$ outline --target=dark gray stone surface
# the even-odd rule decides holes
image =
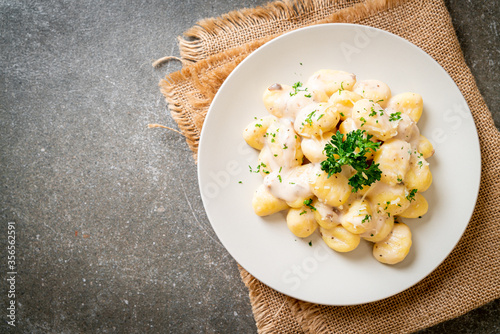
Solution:
[[[150,61],[163,56],[178,54],[176,37],[200,19],[219,15],[234,9],[264,4],[263,0],[165,1],[118,2],[98,1],[50,1],[0,1],[0,60],[1,248],[0,332],[14,331],[6,324],[7,292],[7,222],[15,221],[17,234],[16,317],[17,331],[27,333],[119,332],[124,333],[162,332],[185,333],[223,332],[228,333],[254,333],[256,329],[246,290],[239,277],[235,262],[219,242],[206,217],[197,186],[196,167],[184,139],[174,132],[146,128],[148,123],[160,123],[175,127],[156,84],[166,74],[180,68],[173,62],[156,71]],[[447,1],[466,58],[499,127],[500,43],[500,12],[498,2],[478,1]],[[463,316],[425,330],[420,333],[500,333],[500,302],[495,301]]]

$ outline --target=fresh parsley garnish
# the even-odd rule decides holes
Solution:
[[[372,135],[367,134],[365,136],[366,131],[359,129],[346,134],[345,142],[343,139],[344,135],[339,131],[331,138],[330,142],[326,144],[324,149],[327,159],[321,162],[321,169],[328,173],[328,178],[334,174],[341,172],[343,165],[350,165],[357,173],[349,178],[349,184],[352,188],[352,192],[356,192],[364,186],[368,186],[381,179],[382,172],[379,168],[379,164],[373,163],[369,164],[365,154],[371,151],[376,151],[380,146],[380,142],[371,142]]]
[[[362,224],[366,222],[371,220],[372,216],[371,218],[371,215],[366,214],[362,221]]]

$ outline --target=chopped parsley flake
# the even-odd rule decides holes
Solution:
[[[318,210],[313,206],[312,206],[311,202],[312,204],[312,199],[306,199],[308,200],[304,200],[303,204],[305,205],[313,211],[314,211]]]
[[[366,123],[366,119],[364,117],[360,117],[360,119],[363,123],[359,126],[363,127]]]
[[[375,110],[373,106],[371,108],[371,113],[368,115],[371,117],[376,116],[377,112]]]
[[[299,88],[303,86],[302,82],[298,81],[292,85],[292,88],[295,90],[292,92],[290,92],[290,96],[294,96],[294,95],[298,94],[299,91],[307,91],[307,88],[303,89],[301,89]]]
[[[389,121],[396,121],[400,119],[401,119],[401,112],[397,112],[395,113],[391,113],[389,119]]]
[[[263,162],[258,165],[257,166],[255,170],[249,165],[249,169],[251,173],[260,173],[261,171],[261,167],[264,168],[268,166]],[[270,172],[266,170],[262,169],[262,172],[266,174],[269,174]]]
[[[415,194],[417,193],[418,189],[413,189],[406,195],[406,200],[407,198],[410,202],[414,200],[415,200]]]
[[[309,113],[305,120],[311,127],[312,123],[312,118],[317,110],[313,110],[310,114]]]
[[[371,220],[372,216],[371,218],[371,215],[366,214],[362,221],[362,224],[366,222]]]

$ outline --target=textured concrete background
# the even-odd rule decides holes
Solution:
[[[165,74],[180,69],[174,62],[157,71],[151,67],[151,60],[167,55],[178,55],[176,37],[200,19],[219,15],[234,9],[265,4],[265,0],[162,1],[158,0],[121,2],[84,0],[72,1],[0,1],[0,62],[1,246],[0,332],[13,331],[6,323],[7,291],[7,221],[16,221],[18,273],[16,277],[17,329],[25,333],[58,333],[97,332],[252,333],[256,330],[246,290],[241,281],[234,261],[219,242],[205,215],[197,186],[196,167],[184,139],[174,132],[146,128],[148,123],[160,123],[175,127],[156,84]],[[448,1],[448,6],[468,63],[499,127],[500,123],[500,11],[498,1]],[[465,315],[420,333],[500,333],[500,304],[498,300]]]

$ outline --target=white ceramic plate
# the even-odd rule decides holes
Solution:
[[[329,305],[349,305],[371,302],[385,298],[407,289],[428,275],[447,257],[463,234],[474,209],[480,181],[480,151],[476,129],[469,109],[457,86],[441,66],[419,48],[399,37],[383,31],[363,26],[346,24],[327,24],[300,29],[273,40],[255,51],[234,70],[221,87],[213,102],[205,120],[199,148],[198,176],[203,202],[210,221],[220,240],[237,262],[258,279],[275,290],[304,301]],[[363,241],[355,251],[344,254],[330,250],[322,241],[318,232],[305,239],[296,238],[287,228],[284,215],[280,213],[264,218],[255,215],[251,206],[252,194],[262,181],[260,175],[249,172],[249,165],[256,167],[258,152],[247,146],[242,137],[242,131],[254,117],[268,115],[261,100],[264,90],[273,83],[291,84],[303,80],[322,67],[356,73],[358,80],[377,79],[388,84],[394,94],[410,91],[422,94],[424,101],[424,113],[419,123],[420,130],[434,145],[436,153],[429,161],[433,175],[433,184],[425,194],[430,206],[429,212],[421,219],[404,219],[413,232],[413,245],[407,258],[399,264],[392,266],[381,264],[372,257],[372,243]]]

